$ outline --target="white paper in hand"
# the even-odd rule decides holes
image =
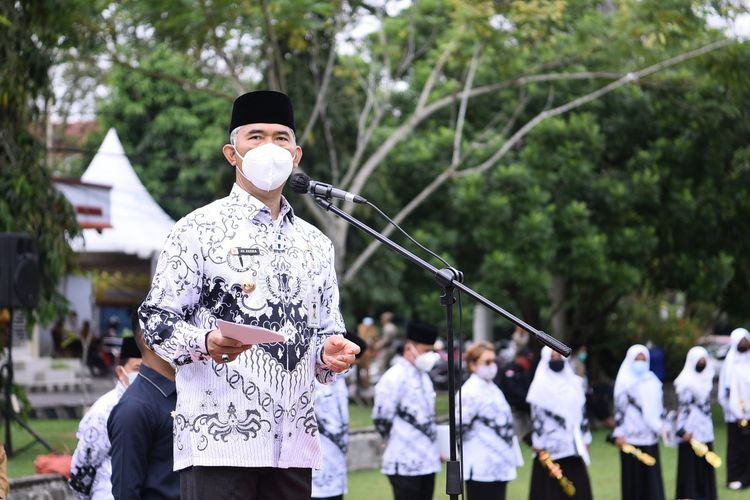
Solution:
[[[450,458],[450,439],[449,426],[442,424],[436,426],[437,434],[437,441],[441,456],[446,460]]]
[[[223,337],[231,338],[239,341],[246,345],[255,344],[283,342],[286,338],[283,334],[261,327],[236,323],[226,321],[219,319],[216,323]]]

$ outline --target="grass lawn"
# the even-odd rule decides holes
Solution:
[[[589,471],[595,499],[600,500],[619,499],[619,460],[617,450],[605,441],[606,430],[596,430],[593,436],[593,442],[590,450],[592,461]],[[390,486],[386,477],[377,470],[353,471],[349,475],[349,493],[344,497],[348,500],[388,500],[392,498]],[[28,424],[55,448],[73,451],[76,444],[75,434],[78,420],[32,420]],[[33,461],[38,454],[46,453],[46,449],[37,442],[33,446],[8,461],[8,473],[11,478],[34,474]],[[527,499],[531,466],[531,451],[526,445],[522,444],[525,465],[518,470],[518,478],[509,484],[507,494],[508,500]],[[676,469],[676,449],[661,446],[662,471],[667,498],[674,498]],[[714,408],[716,438],[715,447],[718,454],[724,459],[726,455],[726,430],[721,418],[721,409]],[[732,492],[725,488],[726,470],[723,465],[717,472],[717,482],[719,486],[719,497],[723,499],[738,500],[750,498],[748,491]],[[370,409],[352,405],[350,411],[352,428],[371,426]],[[33,437],[17,424],[13,424],[13,443],[15,451],[33,441]],[[448,498],[445,494],[445,471],[437,476],[434,499]],[[437,405],[439,415],[445,416],[447,412],[447,396],[439,395]]]
[[[8,460],[8,476],[12,478],[31,475],[35,474],[34,461],[37,455],[48,453],[47,449],[34,439],[31,434],[16,423],[12,423],[12,439],[13,449],[16,455]],[[41,420],[32,420],[28,421],[29,426],[43,439],[49,443],[55,450],[73,452],[77,443],[76,434],[79,420],[73,419],[45,419]],[[25,448],[33,442],[32,446]]]
[[[594,430],[590,453],[592,462],[589,468],[589,474],[593,490],[593,495],[596,500],[615,500],[620,498],[620,473],[619,456],[615,447],[605,441],[608,430]],[[346,500],[390,500],[392,496],[389,481],[378,470],[355,471],[349,474],[349,493],[345,496]],[[521,443],[525,465],[518,470],[518,477],[508,485],[507,500],[526,500],[528,496],[531,468],[531,450],[526,444]],[[674,498],[675,492],[677,449],[660,445],[661,464],[666,498]],[[716,406],[713,410],[715,430],[715,450],[724,461],[726,454],[726,427],[722,420],[723,412]],[[717,470],[718,497],[722,499],[733,500],[746,500],[750,498],[748,491],[736,492],[728,490],[725,485],[727,469],[723,466]],[[439,499],[449,498],[445,493],[445,466],[437,477],[434,498]],[[447,397],[442,404],[439,395],[438,408],[443,404],[446,410],[438,415],[447,414]]]

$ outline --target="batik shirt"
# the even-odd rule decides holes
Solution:
[[[677,415],[676,428],[692,433],[695,440],[705,443],[714,441],[713,425],[711,412],[710,395],[707,395],[705,399],[699,401],[693,391],[687,390],[677,391],[678,403],[678,411]]]
[[[659,433],[653,430],[648,424],[643,415],[643,410],[638,402],[628,390],[615,399],[615,428],[613,431],[613,437],[623,437],[627,443],[640,446],[654,445],[658,443]],[[652,404],[661,404],[661,402],[655,402]]]
[[[107,421],[113,408],[120,399],[126,388],[122,383],[117,382],[114,388],[99,398],[92,406],[80,422],[76,436],[79,441],[72,458],[71,473],[69,483],[77,499],[105,500],[113,499],[111,479],[111,465],[110,450],[111,446],[107,432]]]
[[[176,223],[159,258],[151,289],[139,312],[145,338],[152,348],[176,367],[177,400],[174,429],[175,471],[191,466],[289,467],[318,468],[322,464],[317,424],[313,408],[315,380],[330,384],[336,375],[321,363],[322,346],[327,336],[345,331],[340,311],[332,242],[318,230],[295,215],[283,197],[278,218],[273,221],[268,207],[235,184],[229,196],[197,210]],[[217,319],[263,327],[284,334],[284,342],[255,345],[230,363],[215,363],[208,355],[205,336],[216,327]]]
[[[333,384],[327,385],[317,384],[315,398],[315,413],[317,418],[322,450],[323,465],[321,469],[312,471],[312,496],[316,498],[324,498],[342,495],[347,492],[347,451],[349,439],[348,434],[349,413],[348,408],[348,389],[344,377],[339,377]]]
[[[577,447],[576,442],[576,432],[569,428],[564,417],[551,410],[532,404],[531,408],[532,430],[532,447],[548,451],[552,460],[556,460],[567,457],[584,455],[583,446],[591,444],[592,438],[587,419],[585,415],[585,408],[580,408],[583,416],[580,422],[579,434],[581,441]]]
[[[471,375],[461,389],[461,427],[463,443],[464,474],[466,479],[484,482],[509,481],[516,478],[516,467],[520,465],[520,449],[514,433],[512,412],[501,390],[492,382],[488,382],[475,375]]]
[[[439,471],[441,467],[440,455],[436,439],[435,398],[435,391],[431,380],[427,374],[418,370],[413,364],[403,358],[399,359],[381,378],[375,388],[374,405],[372,416],[376,429],[387,442],[381,471],[387,475],[397,475],[410,476],[431,474]]]

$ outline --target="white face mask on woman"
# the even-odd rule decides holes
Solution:
[[[235,149],[236,154],[242,161],[241,174],[249,181],[259,189],[269,192],[282,186],[292,172],[294,157],[288,150],[274,144],[268,143],[247,151],[244,157]]]
[[[498,370],[497,364],[493,363],[487,365],[481,365],[476,368],[475,373],[478,377],[486,381],[490,381],[494,380]]]
[[[649,366],[649,361],[643,360],[635,360],[632,364],[632,370],[635,375],[639,377],[643,376],[644,374],[648,373],[650,365]]]

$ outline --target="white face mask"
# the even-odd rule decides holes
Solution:
[[[426,352],[418,355],[415,359],[414,364],[418,370],[425,372],[429,372],[434,366],[440,358],[439,354],[435,352]]]
[[[139,371],[128,372],[123,366],[118,366],[116,369],[116,374],[121,383],[126,387],[133,383],[138,376]]]
[[[274,144],[268,143],[248,151],[244,157],[240,155],[235,146],[236,155],[242,160],[242,167],[241,172],[244,177],[259,189],[269,192],[282,186],[292,172],[294,156],[287,150]]]
[[[486,381],[490,381],[494,380],[498,370],[497,364],[493,363],[489,365],[481,365],[476,368],[475,373],[478,377]]]
[[[636,376],[641,377],[649,371],[649,362],[645,360],[635,360],[632,365],[632,370]]]
[[[128,381],[128,385],[131,385],[137,379],[139,372],[128,372],[127,375]]]

